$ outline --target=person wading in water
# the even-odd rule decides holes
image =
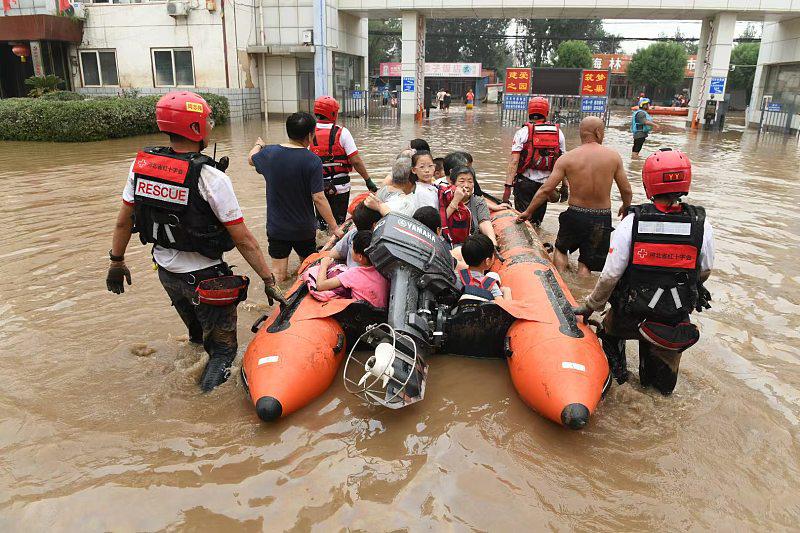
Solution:
[[[551,174],[536,193],[527,209],[518,216],[519,222],[530,219],[539,207],[545,204],[557,185],[566,177],[570,185],[569,208],[559,216],[559,230],[555,245],[554,264],[561,272],[568,267],[569,253],[579,249],[579,275],[589,275],[591,270],[598,271],[602,269],[608,250],[611,227],[611,186],[615,181],[623,201],[618,214],[623,218],[632,200],[632,192],[619,152],[602,146],[604,127],[602,120],[597,117],[589,116],[581,121],[579,128],[582,145],[563,155],[557,160]]]
[[[200,388],[206,393],[229,378],[231,365],[237,353],[237,305],[246,295],[248,279],[232,275],[231,269],[222,259],[223,253],[236,247],[263,282],[270,306],[277,300],[286,303],[255,239],[246,225],[230,179],[223,171],[228,166],[200,153],[207,145],[214,123],[210,116],[211,109],[203,98],[192,92],[182,91],[165,94],[156,104],[156,119],[160,131],[170,135],[170,147],[146,148],[138,153],[129,173],[114,231],[106,282],[108,290],[117,294],[124,293],[124,281],[131,285],[131,274],[123,259],[133,231],[138,232],[141,242],[153,245],[152,255],[160,281],[176,310],[188,329],[190,341],[204,346],[210,358],[200,379]],[[241,283],[229,294],[225,305],[203,297],[201,282],[216,279]]]
[[[639,376],[642,387],[653,386],[664,395],[670,395],[676,386],[681,353],[699,340],[699,330],[690,321],[690,313],[710,308],[711,296],[702,284],[710,276],[714,261],[714,244],[713,231],[702,207],[680,203],[680,197],[689,193],[692,170],[690,161],[682,152],[663,149],[648,157],[642,169],[642,179],[646,195],[652,202],[633,207],[613,233],[608,258],[595,288],[583,305],[575,309],[575,314],[587,318],[595,311],[602,311],[608,301],[612,305],[598,331],[613,374],[620,385],[628,379],[625,346],[625,339],[639,340]]]

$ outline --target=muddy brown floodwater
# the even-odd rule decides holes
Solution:
[[[150,265],[148,249],[132,241],[127,255],[134,282],[121,297],[106,292],[104,279],[111,233],[128,167],[138,147],[164,142],[161,135],[83,144],[0,143],[0,530],[152,531],[157,530],[494,530],[788,530],[800,525],[800,171],[798,138],[759,135],[734,124],[726,134],[685,132],[676,118],[670,127],[650,138],[643,153],[665,144],[685,150],[694,162],[693,201],[706,206],[717,236],[716,268],[709,283],[714,309],[697,316],[703,339],[685,355],[675,395],[667,399],[638,387],[636,350],[628,362],[635,374],[626,386],[614,386],[584,431],[566,431],[531,412],[515,394],[504,361],[435,356],[424,401],[398,412],[372,409],[346,393],[340,380],[309,407],[273,425],[260,424],[237,376],[212,393],[203,396],[195,385],[206,359],[201,349],[191,346]],[[483,187],[499,193],[513,129],[499,124],[494,109],[456,110],[425,125],[349,124],[373,175],[384,175],[394,154],[414,136],[426,137],[438,155],[455,148],[471,151]],[[218,154],[231,156],[230,173],[249,225],[265,245],[264,181],[246,164],[245,156],[257,134],[272,143],[282,139],[283,121],[254,122],[217,128]],[[643,200],[639,161],[629,162],[628,116],[617,115],[607,133],[607,143],[623,152],[637,202]],[[252,337],[248,327],[267,308],[259,285],[240,310],[240,354]],[[563,205],[551,206],[543,227],[551,240]],[[567,278],[577,298],[585,296],[593,283]],[[242,268],[247,264],[234,252],[228,260]],[[568,131],[568,145],[577,143],[575,131]]]

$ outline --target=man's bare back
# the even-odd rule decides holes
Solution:
[[[524,220],[555,191],[556,186],[566,177],[570,189],[569,206],[593,209],[609,209],[611,205],[611,183],[615,181],[622,197],[623,204],[619,212],[623,217],[632,201],[632,192],[619,152],[602,146],[604,135],[604,123],[597,117],[591,116],[583,119],[580,124],[581,145],[561,156],[556,162],[551,174],[536,194],[529,207],[520,216],[520,220]]]

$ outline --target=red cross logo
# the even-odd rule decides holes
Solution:
[[[138,161],[137,159],[137,165],[140,167],[146,167],[148,163],[147,162],[147,161],[143,159],[139,159]]]
[[[646,250],[642,248],[641,247],[637,253],[641,260],[642,259],[643,259],[648,255]]]

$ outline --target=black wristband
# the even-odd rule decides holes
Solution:
[[[513,188],[513,185],[511,184],[504,184],[504,187],[507,188]]]
[[[114,256],[112,250],[109,250],[109,257],[111,261],[116,262],[120,262],[124,261],[124,254],[120,256]]]

